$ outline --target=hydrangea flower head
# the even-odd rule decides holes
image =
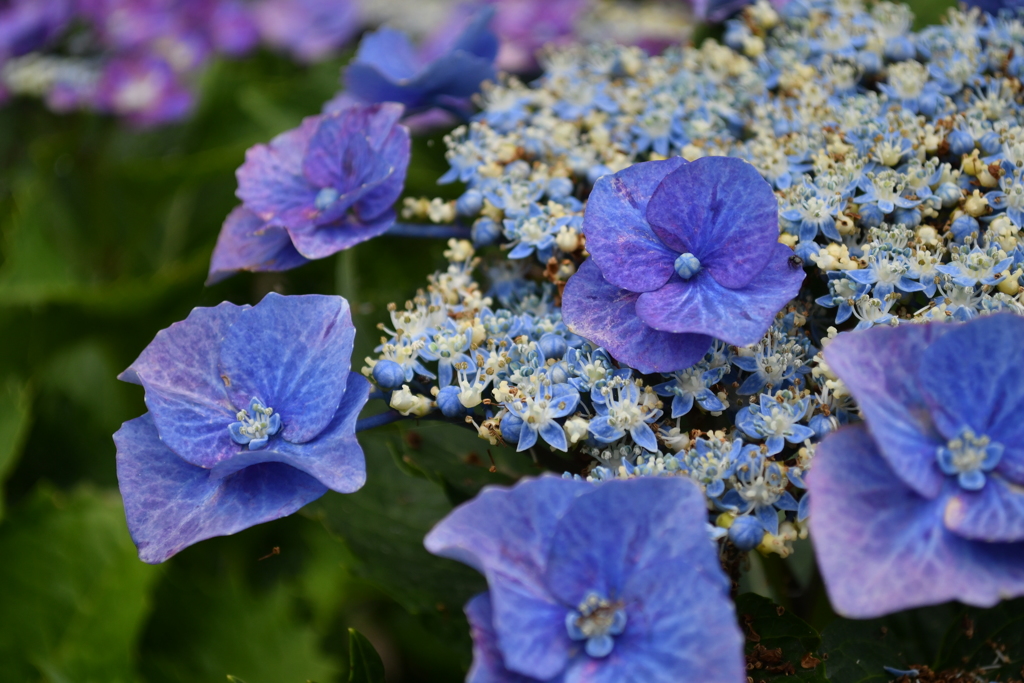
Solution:
[[[148,414],[125,423],[116,434],[118,478],[130,531],[144,562],[161,562],[187,546],[210,537],[228,534],[290,514],[330,489],[341,492],[357,491],[366,480],[363,453],[355,437],[355,421],[368,398],[369,382],[349,369],[354,333],[347,302],[339,297],[315,295],[286,297],[271,293],[254,307],[224,303],[212,308],[195,308],[185,320],[163,329],[119,379],[144,386]]]
[[[405,33],[386,27],[366,35],[361,42],[356,56],[346,69],[344,77],[348,93],[364,102],[399,102],[412,112],[438,107],[460,110],[464,109],[470,97],[478,91],[482,82],[495,79],[494,61],[498,50],[498,40],[488,27],[494,10],[484,9],[479,12],[443,54],[431,55],[428,50],[417,52]]]
[[[818,447],[814,466],[809,475],[811,525],[821,568],[834,606],[842,613],[856,617],[870,617],[912,607],[954,600],[983,607],[1024,592],[1024,422],[1019,418],[1024,407],[1024,318],[1000,313],[963,324],[933,323],[874,329],[839,336],[824,351],[829,366],[846,383],[859,404],[866,423],[844,428],[827,437]]]
[[[237,171],[239,185],[237,194],[244,204],[227,218],[212,258],[209,283],[215,282],[238,270],[285,270],[308,260],[322,258],[384,233],[395,220],[393,205],[402,191],[410,155],[410,140],[408,130],[397,123],[402,114],[402,105],[387,103],[376,105],[353,105],[332,113],[306,118],[298,128],[280,134],[267,145],[256,145],[246,153],[246,161]]]
[[[598,485],[550,476],[521,482],[511,489],[488,488],[440,522],[424,540],[428,551],[464,562],[485,574],[490,591],[472,599],[466,608],[474,636],[474,664],[467,680],[473,683],[488,681],[664,681],[693,680],[736,683],[745,680],[742,640],[728,596],[728,584],[706,529],[706,508],[700,489],[688,479],[673,477],[612,481]]]
[[[746,161],[724,157],[707,157],[688,163],[680,157],[638,164],[598,180],[588,201],[583,226],[590,258],[566,284],[563,300],[563,316],[571,331],[601,345],[620,361],[642,372],[671,372],[691,366],[706,354],[714,337],[740,347],[758,342],[769,328],[776,313],[795,296],[804,277],[803,268],[790,262],[793,250],[778,242],[778,204],[770,185]]]
[[[253,13],[261,34],[266,41],[273,46],[287,51],[300,61],[315,62],[325,57],[348,41],[360,27],[359,4],[353,0],[263,0],[253,6]]]

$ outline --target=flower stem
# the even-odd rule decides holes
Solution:
[[[387,411],[358,420],[354,431],[358,432],[392,423],[406,417],[394,410],[387,410]]]
[[[464,226],[455,225],[410,224],[396,222],[387,230],[386,235],[438,239],[455,238],[466,239],[470,237],[470,229]]]

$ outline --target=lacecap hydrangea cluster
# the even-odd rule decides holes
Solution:
[[[821,359],[820,351],[839,330],[926,321],[961,321],[1000,310],[1022,313],[1020,227],[1024,218],[1024,152],[1017,76],[1024,65],[1024,24],[1015,16],[951,10],[944,24],[911,33],[912,15],[904,5],[797,1],[778,10],[760,1],[727,23],[724,38],[650,57],[634,47],[576,46],[544,55],[545,75],[528,86],[511,77],[483,89],[480,114],[447,138],[450,169],[440,182],[462,181],[467,188],[457,201],[406,198],[403,218],[469,226],[476,249],[497,245],[509,259],[491,262],[480,286],[470,245],[453,243],[449,271],[435,275],[427,292],[393,313],[387,337],[367,369],[400,412],[472,420],[486,438],[528,449],[539,440],[558,450],[578,451],[593,460],[581,475],[594,480],[676,472],[700,482],[720,523],[740,546],[787,551],[786,541],[804,532],[803,479],[817,440],[849,420],[853,404],[845,385]],[[633,297],[636,315],[659,330],[686,323],[658,320],[652,290],[620,281],[658,269],[653,259],[613,262],[617,244],[597,245],[603,230],[586,231],[586,209],[617,178],[624,178],[640,163],[683,158],[695,168],[705,156],[744,159],[769,185],[779,214],[777,241],[791,248],[788,267],[808,274],[801,287],[774,308],[781,311],[764,337],[737,344],[715,329],[699,353],[687,348],[676,363],[615,352],[616,338],[635,350],[637,338],[623,317],[593,325],[562,319],[580,309],[573,282],[596,278]],[[648,221],[659,197],[646,194]],[[670,348],[684,333],[651,344]],[[735,248],[755,251],[764,245],[749,240]],[[592,308],[619,300],[612,291]],[[786,268],[779,262],[774,276],[785,278]]]

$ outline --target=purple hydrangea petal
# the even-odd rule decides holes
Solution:
[[[385,233],[395,220],[395,213],[390,211],[369,222],[362,222],[350,217],[333,225],[320,226],[312,229],[291,232],[292,242],[299,253],[309,259],[323,258]]]
[[[236,406],[247,406],[251,397],[257,397],[280,414],[284,425],[278,437],[293,443],[309,442],[333,420],[346,388],[355,333],[347,301],[336,296],[309,295],[285,297],[271,292],[257,305],[237,317],[220,346],[220,374],[227,378],[228,392]]]
[[[456,508],[427,535],[423,544],[432,553],[457,560],[475,568],[486,576],[489,585],[494,618],[506,664],[512,670],[545,680],[557,675],[565,666],[571,642],[564,628],[565,608],[554,601],[543,582],[549,547],[559,519],[579,496],[595,490],[592,484],[549,476],[536,479],[526,479],[510,489],[486,488],[473,500]]]
[[[598,266],[589,258],[568,281],[563,293],[563,319],[572,332],[600,345],[618,360],[643,373],[670,372],[691,366],[702,358],[712,344],[712,338],[703,334],[676,334],[658,331],[644,323],[636,314],[636,302],[639,295],[617,287],[604,280]]]
[[[636,304],[636,313],[643,322],[655,329],[666,332],[710,335],[737,346],[744,346],[755,343],[766,333],[777,313],[798,293],[805,274],[802,268],[792,268],[788,259],[794,254],[789,247],[774,241],[767,251],[771,254],[771,262],[741,289],[729,289],[721,285],[707,272],[702,272],[687,282],[675,277],[659,290],[640,294]]]
[[[949,333],[934,341],[923,353],[917,375],[922,395],[930,408],[937,429],[947,439],[956,438],[963,427],[970,427],[978,436],[985,435],[1004,446],[1004,452],[997,469],[1018,484],[1024,484],[1024,350],[1024,318],[1007,313],[983,317],[966,324],[955,326]]]
[[[986,608],[1005,598],[1024,594],[1024,544],[972,542],[948,531],[943,524],[943,499],[927,500],[905,485],[881,455],[865,426],[855,424],[828,435],[818,446],[814,467],[807,476],[810,499],[810,525],[818,561],[833,607],[842,615],[854,618],[870,618],[910,608],[954,600]]]
[[[169,450],[159,434],[151,415],[147,414],[125,423],[114,436],[117,452],[117,474],[131,536],[138,548],[140,560],[150,563],[162,562],[189,545],[214,536],[229,535],[258,524],[289,515],[326,493],[326,487],[302,472],[286,465],[277,463],[257,464],[224,478],[216,478],[209,470],[189,464]]]
[[[314,202],[320,188],[312,186],[303,174],[303,161],[309,142],[316,130],[321,116],[307,117],[299,127],[276,136],[268,145],[259,144],[247,150],[245,163],[236,171],[238,186],[236,194],[250,211],[254,212],[263,220],[290,227],[305,224],[315,216]]]
[[[286,229],[270,226],[254,214],[240,205],[230,213],[224,223],[211,259],[210,269],[206,284],[211,285],[221,281],[241,270],[254,271],[281,271],[301,266],[309,261],[295,249]]]
[[[362,449],[355,436],[355,425],[361,410],[368,400],[371,385],[361,374],[349,372],[344,395],[333,418],[326,428],[312,440],[304,443],[292,443],[283,439],[271,439],[266,448],[251,451],[244,450],[230,460],[214,468],[216,476],[223,476],[261,462],[278,462],[286,464],[313,477],[330,489],[342,493],[349,493],[360,489],[366,481],[365,461]]]
[[[125,381],[141,384],[146,389],[145,402],[166,446],[193,465],[208,467],[239,452],[238,446],[229,438],[228,425],[236,420],[236,408],[227,392],[219,365],[219,344],[230,328],[249,307],[240,307],[226,302],[212,308],[195,308],[184,321],[178,322],[159,332],[151,343],[119,378]],[[243,405],[249,405],[247,396]]]
[[[651,196],[665,176],[687,162],[683,158],[675,157],[669,159],[636,164],[612,175],[606,175],[597,181],[588,200],[582,228],[587,240],[587,249],[607,281],[621,288],[634,292],[654,291],[664,285],[674,273],[674,263],[679,254],[666,246],[658,237],[647,222],[645,214]]]
[[[920,325],[904,325],[894,328],[878,327],[859,332],[842,333],[825,348],[824,357],[829,366],[848,386],[881,449],[883,454],[900,478],[920,495],[930,498],[937,496],[946,480],[936,461],[936,449],[944,443],[932,424],[928,409],[918,389],[917,380],[924,350],[936,339],[953,328],[944,324],[924,324]]]
[[[778,202],[771,187],[751,164],[739,159],[727,157],[705,157],[684,165],[667,175],[652,195],[645,214],[653,230],[664,243],[678,253],[693,253],[705,268],[721,286],[736,290],[749,284],[766,268],[776,252],[775,244],[778,238]]]
[[[512,672],[505,668],[502,655],[498,645],[497,635],[494,630],[490,594],[486,592],[474,597],[466,604],[464,610],[470,626],[473,643],[473,662],[466,679],[466,683],[533,683],[538,680]],[[553,683],[557,683],[563,679],[557,676]]]
[[[707,512],[705,500],[698,486],[687,478],[667,477],[663,478],[640,478],[603,484],[576,500],[560,520],[553,534],[547,566],[546,583],[553,596],[568,605],[578,605],[591,591],[615,601],[623,595],[629,579],[634,572],[682,559],[712,576],[717,576],[720,590],[727,593],[729,583],[719,568],[717,554],[704,526]],[[629,514],[608,515],[607,510],[630,510]]]
[[[984,475],[985,483],[981,490],[969,491],[961,488],[948,499],[944,513],[945,526],[960,536],[977,541],[1000,542],[1024,542],[1024,488],[1009,482],[997,474],[989,473]]]

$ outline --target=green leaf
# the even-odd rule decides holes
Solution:
[[[413,613],[458,612],[470,596],[484,589],[484,581],[479,574],[459,563],[430,555],[423,547],[423,537],[452,507],[441,488],[426,479],[409,476],[400,470],[392,454],[400,452],[398,433],[395,429],[378,429],[360,436],[367,463],[367,484],[360,490],[351,494],[329,493],[307,509],[308,513],[320,519],[327,529],[344,541],[356,560],[352,573],[376,586]]]
[[[866,683],[870,681],[889,681],[892,677],[885,672],[884,666],[903,668],[907,663],[900,653],[899,644],[894,635],[887,630],[880,620],[860,621],[837,619],[824,630],[822,636],[822,648],[827,657],[825,663],[828,680],[832,683]]]
[[[31,421],[31,393],[28,384],[11,377],[0,385],[0,520],[3,520],[4,510],[3,483],[7,474],[11,471],[19,456]]]
[[[127,532],[120,500],[116,494],[83,489],[67,495],[39,489],[10,515],[0,528],[0,616],[0,681],[73,681],[77,683],[117,683],[134,681],[133,651],[149,608],[149,589],[161,570],[140,562]]]
[[[959,616],[950,623],[935,668],[942,672],[951,670],[983,673],[986,680],[1011,680],[1020,678],[1024,669],[1024,599],[1003,602],[992,609],[965,608]]]
[[[804,621],[767,598],[753,593],[745,593],[736,598],[737,614],[746,637],[745,651],[748,665],[748,677],[755,681],[806,681],[825,682],[824,669],[819,652],[821,639],[817,631]]]
[[[353,628],[349,628],[349,675],[347,680],[351,683],[384,683],[385,677],[383,662],[373,646],[368,639]]]

